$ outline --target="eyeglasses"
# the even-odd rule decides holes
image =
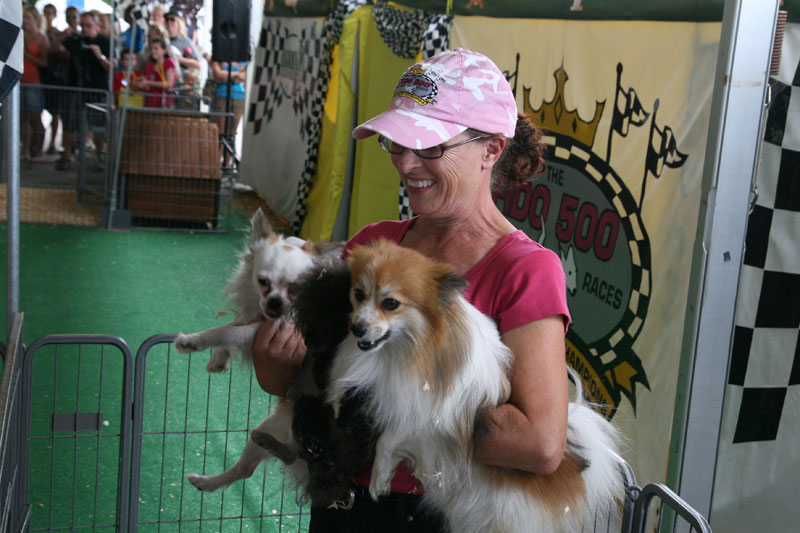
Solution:
[[[462,145],[480,139],[487,139],[490,137],[479,135],[452,145],[437,145],[429,148],[419,149],[410,149],[414,154],[423,159],[437,159],[442,157],[445,151]],[[382,149],[391,154],[398,155],[402,154],[406,148],[379,134],[378,141]]]
[[[179,20],[175,17],[167,17],[166,20],[168,22],[176,22]]]

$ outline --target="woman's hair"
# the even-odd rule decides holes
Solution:
[[[152,15],[156,13],[160,13],[162,15],[166,15],[166,14],[168,10],[165,4],[156,4],[156,5],[152,7],[150,11],[151,17],[152,19]]]
[[[164,25],[160,23],[154,23],[150,22],[148,26],[148,39],[153,32],[158,34],[157,38],[162,40],[165,42],[170,42],[169,34]]]
[[[26,5],[23,11],[29,13],[33,18],[36,24],[37,30],[41,30],[42,24],[42,17],[40,13],[36,7],[32,5]]]
[[[542,130],[532,122],[528,116],[522,113],[518,114],[514,138],[509,138],[502,154],[492,171],[492,190],[498,190],[507,189],[533,180],[545,170],[544,153],[545,145],[541,140]],[[469,129],[470,135],[490,135],[480,131]]]

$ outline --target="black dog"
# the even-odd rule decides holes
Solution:
[[[297,328],[303,335],[308,349],[301,374],[291,388],[290,398],[293,402],[292,434],[297,447],[297,456],[308,464],[308,478],[303,487],[313,506],[325,507],[342,500],[349,490],[354,475],[372,463],[377,435],[370,418],[361,407],[368,393],[346,394],[336,419],[332,406],[324,400],[329,380],[329,371],[339,345],[349,333],[349,321],[352,308],[349,297],[351,282],[350,270],[344,261],[327,259],[299,277],[292,286],[294,317]],[[274,452],[274,439],[256,430],[252,434],[253,441]],[[309,387],[307,381],[309,373],[315,386]]]

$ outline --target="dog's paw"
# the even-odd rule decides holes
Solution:
[[[195,339],[193,335],[180,333],[176,338],[174,342],[174,346],[179,353],[191,353],[199,351],[201,349]]]
[[[219,488],[213,481],[211,477],[194,474],[188,474],[186,477],[191,484],[198,490],[205,492],[213,492]]]
[[[372,476],[370,481],[369,492],[373,500],[377,501],[380,496],[388,495],[390,493],[391,485],[391,475],[384,475],[379,472],[373,471]]]
[[[231,355],[227,349],[223,348],[216,348],[213,353],[207,364],[206,369],[208,373],[220,373],[224,372],[228,369],[228,365]]]

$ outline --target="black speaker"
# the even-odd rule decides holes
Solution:
[[[212,50],[212,60],[220,62],[244,62],[250,60],[250,0],[214,0],[213,5]]]

